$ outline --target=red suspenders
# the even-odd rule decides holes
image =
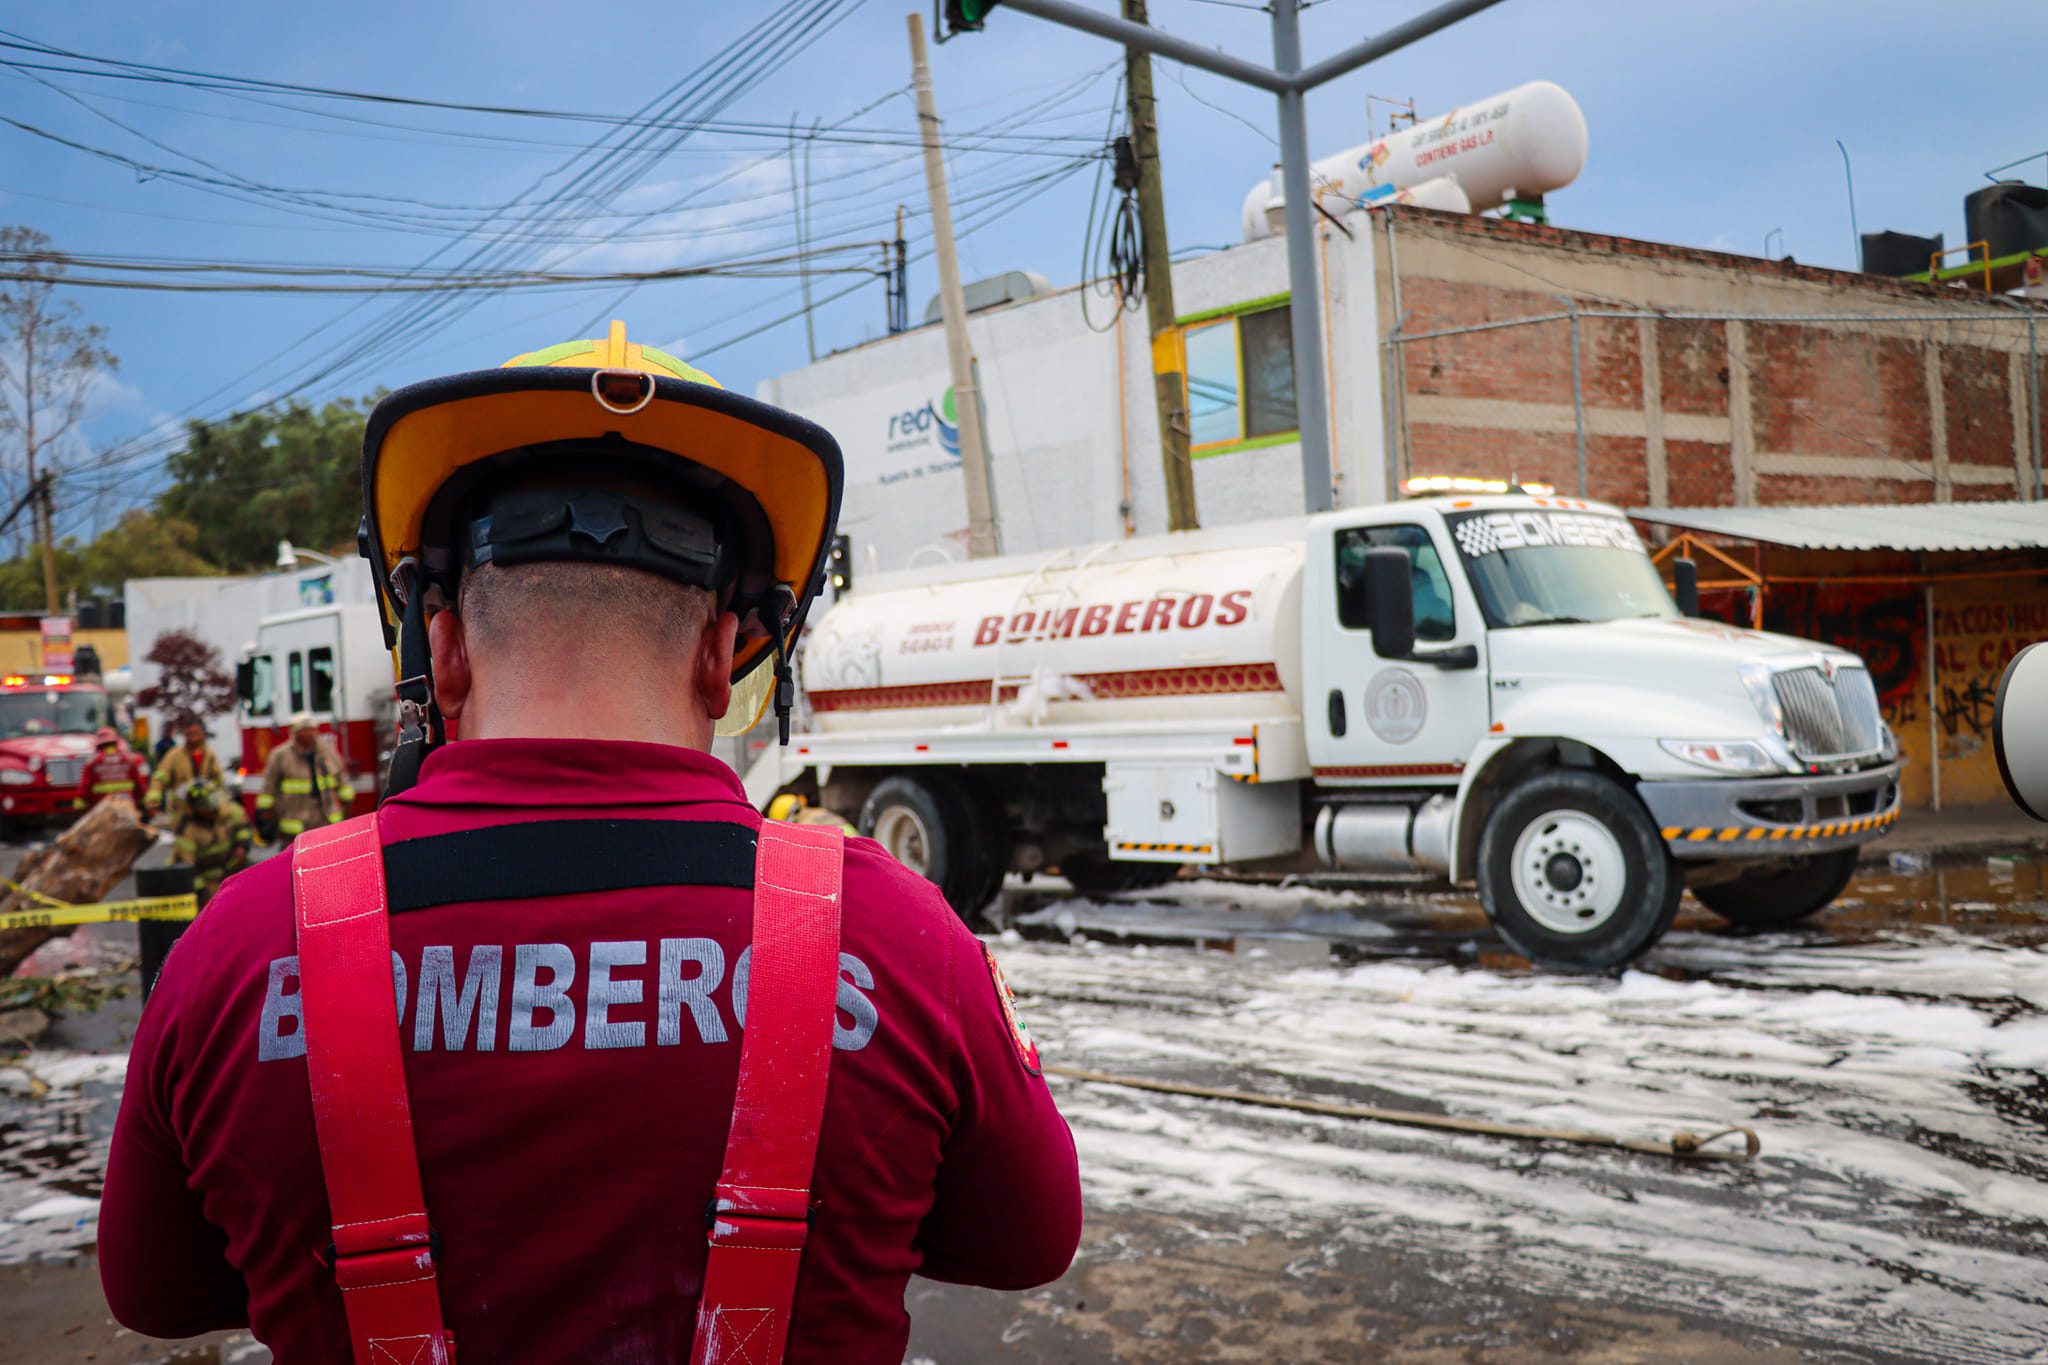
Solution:
[[[450,1365],[454,1344],[443,1323],[396,1026],[373,1007],[392,992],[387,901],[375,814],[306,832],[293,845],[293,886],[309,1083],[333,1226],[334,1271],[343,1294],[356,1365]],[[721,1176],[708,1214],[710,1247],[692,1361],[771,1365],[782,1358],[808,1219],[809,1192],[829,1068],[837,986],[842,839],[836,828],[766,822],[759,835],[746,1018],[736,1099]]]

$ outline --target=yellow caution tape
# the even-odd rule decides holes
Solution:
[[[190,893],[78,905],[62,902],[9,881],[4,884],[42,904],[45,908],[0,914],[0,930],[72,926],[89,923],[192,920],[198,912],[197,895]]]

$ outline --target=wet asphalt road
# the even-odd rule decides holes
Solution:
[[[1838,907],[1797,932],[1743,937],[1692,906],[1637,971],[1592,980],[1535,974],[1492,942],[1469,899],[1420,891],[1295,889],[1200,881],[1110,903],[1021,896],[998,950],[1048,1062],[1163,1080],[1647,1138],[1744,1122],[1763,1139],[1756,1162],[1692,1164],[1597,1149],[1437,1134],[1056,1079],[1083,1158],[1090,1226],[1076,1267],[1050,1288],[1011,1296],[913,1281],[911,1360],[978,1361],[2048,1361],[2048,874],[2040,861],[1973,855],[1902,875],[1868,868]],[[15,1071],[0,1080],[0,1361],[263,1360],[246,1338],[178,1354],[110,1326],[84,1255],[116,1083],[92,1059],[117,1058],[135,1011],[127,1000],[62,1025],[31,1061],[58,1082],[34,1100]],[[69,1198],[57,1216],[18,1221],[23,1208]],[[122,954],[121,929],[79,953]]]

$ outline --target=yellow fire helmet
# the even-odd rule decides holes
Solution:
[[[399,388],[377,404],[366,425],[362,477],[365,510],[358,545],[373,569],[388,646],[395,648],[403,740],[390,789],[402,790],[441,731],[431,703],[424,621],[432,611],[454,602],[461,572],[476,564],[582,560],[623,564],[710,589],[742,622],[733,665],[734,701],[725,730],[750,728],[772,696],[786,732],[792,687],[787,662],[822,577],[842,498],[842,458],[832,436],[794,414],[726,390],[709,376],[663,351],[627,340],[624,323],[613,321],[605,338],[569,342],[516,356],[500,368],[455,374]]]

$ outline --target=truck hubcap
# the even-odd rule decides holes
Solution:
[[[930,838],[924,823],[915,811],[906,806],[894,805],[882,812],[876,822],[873,838],[898,861],[914,873],[929,878]]]
[[[1627,881],[1625,856],[1613,833],[1602,823],[1578,810],[1557,810],[1530,821],[1516,842],[1512,860],[1515,888],[1523,908],[1541,927],[1559,934],[1580,935],[1594,931],[1609,921],[1621,904]]]

